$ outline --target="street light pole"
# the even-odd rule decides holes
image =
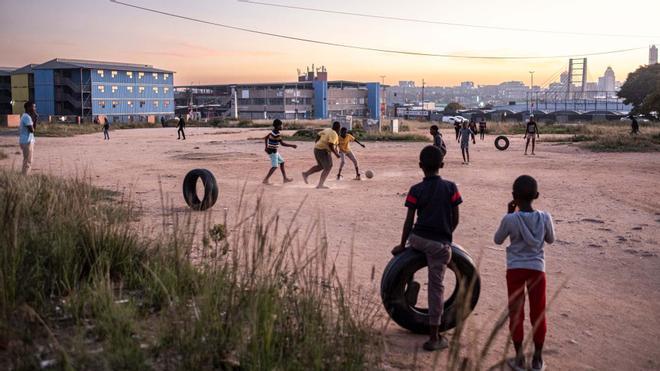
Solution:
[[[424,99],[425,85],[425,81],[426,80],[422,79],[422,98],[421,96],[422,104],[422,111],[424,108]]]

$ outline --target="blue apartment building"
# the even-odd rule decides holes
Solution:
[[[89,121],[98,116],[105,116],[112,122],[145,121],[150,116],[170,118],[174,115],[174,104],[173,71],[159,69],[148,65],[65,59],[57,58],[34,67],[34,96],[38,112],[43,116],[49,115],[62,116],[79,116]]]

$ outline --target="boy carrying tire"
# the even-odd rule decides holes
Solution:
[[[451,259],[451,252],[452,234],[459,222],[459,205],[463,201],[455,183],[443,179],[438,175],[439,169],[443,167],[443,156],[441,150],[434,146],[426,146],[420,153],[419,167],[425,172],[423,181],[411,187],[407,196],[405,205],[408,209],[407,216],[404,223],[400,246],[393,247],[392,254],[396,255],[402,252],[407,248],[412,248],[426,254],[428,266],[428,299],[430,334],[429,340],[423,344],[423,348],[428,351],[440,350],[448,346],[447,340],[439,334],[444,304],[443,296],[444,292],[443,278],[448,264]],[[413,226],[416,212],[417,219]]]

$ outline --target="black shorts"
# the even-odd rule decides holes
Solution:
[[[315,147],[314,151],[314,155],[318,165],[322,167],[324,170],[328,170],[332,168],[333,164],[331,153],[326,150],[316,149]]]

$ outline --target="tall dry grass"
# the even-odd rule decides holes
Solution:
[[[276,214],[268,213],[260,197],[251,203],[242,198],[231,223],[210,224],[211,215],[207,214],[203,223],[195,223],[190,214],[180,217],[173,213],[164,221],[161,236],[146,239],[129,226],[133,210],[130,202],[93,187],[86,180],[63,180],[42,176],[23,177],[13,172],[0,171],[0,226],[4,232],[0,240],[0,330],[0,365],[6,369],[38,368],[52,364],[63,369],[361,369],[376,367],[380,359],[379,341],[373,340],[377,307],[345,287],[345,281],[338,276],[322,230],[316,222],[302,229],[293,222],[284,225]],[[202,236],[200,245],[193,243]]]

